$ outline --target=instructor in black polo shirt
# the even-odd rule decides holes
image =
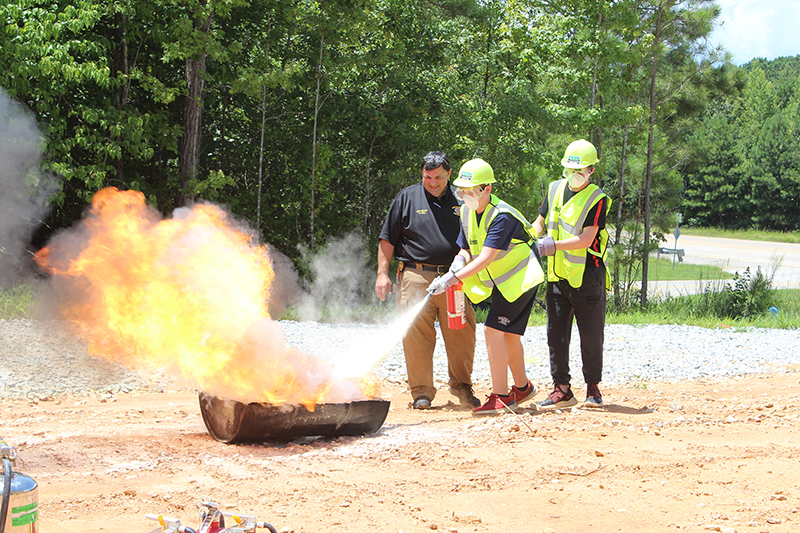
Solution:
[[[398,306],[401,310],[414,305],[427,295],[426,289],[436,277],[447,272],[455,256],[460,250],[456,242],[460,229],[460,202],[456,199],[449,182],[452,167],[444,152],[431,151],[422,159],[422,182],[405,188],[397,194],[391,205],[381,233],[378,254],[378,272],[375,288],[376,294],[383,302],[391,291],[392,284],[388,274],[390,262],[393,256],[399,261],[397,280],[399,289],[396,293]],[[448,359],[450,393],[458,397],[462,406],[472,408],[480,406],[480,401],[474,396],[471,379],[475,345],[475,314],[470,302],[466,303],[467,325],[463,329],[453,330],[448,327],[446,294],[431,297],[416,318],[403,340],[409,385],[415,409],[429,409],[436,393],[433,378],[433,355],[436,341],[435,318],[439,319]]]

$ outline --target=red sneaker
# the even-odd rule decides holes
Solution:
[[[528,387],[524,389],[521,389],[513,385],[510,392],[510,399],[514,402],[519,405],[524,402],[534,397],[538,393],[538,389],[533,383],[529,381],[528,383]]]
[[[514,411],[517,407],[517,405],[510,396],[506,398],[502,398],[493,392],[484,404],[472,410],[472,415],[495,415],[510,411]]]

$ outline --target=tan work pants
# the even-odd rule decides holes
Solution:
[[[450,329],[448,325],[446,293],[438,295],[431,297],[413,322],[403,340],[403,344],[406,362],[409,388],[414,399],[423,396],[433,400],[436,393],[433,376],[433,355],[436,341],[435,318],[439,320],[448,359],[449,383],[450,387],[462,384],[470,385],[474,359],[476,322],[474,309],[468,299],[465,306],[467,322],[466,326],[459,330]],[[397,302],[401,312],[417,303],[426,296],[426,289],[437,276],[436,272],[411,269],[406,269],[398,274]]]

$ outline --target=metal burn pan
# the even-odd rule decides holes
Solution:
[[[302,406],[279,406],[263,403],[244,403],[200,392],[199,399],[202,416],[209,434],[218,441],[229,444],[243,442],[278,440],[291,440],[298,437],[319,436],[325,437],[356,436],[375,432],[382,426],[388,413],[390,402],[383,400],[369,400],[346,403],[325,403],[316,405],[313,412]]]

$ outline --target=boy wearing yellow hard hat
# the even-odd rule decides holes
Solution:
[[[602,377],[603,349],[607,289],[610,285],[605,263],[608,240],[606,217],[612,200],[590,180],[598,160],[597,149],[588,141],[581,139],[571,143],[565,151],[562,161],[563,179],[551,183],[533,225],[538,238],[539,255],[548,256],[546,304],[548,318],[547,329],[551,374],[555,388],[546,399],[537,404],[542,409],[552,409],[571,406],[578,403],[570,387],[569,348],[573,319],[576,320],[580,337],[583,375],[587,388],[584,407],[600,407],[604,404],[598,385]]]
[[[525,331],[538,285],[544,281],[544,273],[534,250],[534,238],[531,225],[521,213],[492,194],[492,184],[496,182],[492,167],[481,159],[474,159],[462,165],[457,179],[452,184],[458,188],[457,195],[465,201],[461,211],[461,231],[457,241],[461,249],[447,273],[433,281],[427,290],[433,294],[439,294],[460,280],[464,282],[464,294],[475,304],[492,297],[484,329],[492,380],[492,391],[486,402],[472,411],[473,415],[493,415],[516,409],[519,404],[532,398],[538,390],[525,373],[524,354],[521,338]],[[508,372],[510,368],[514,383],[509,391],[508,385]]]

